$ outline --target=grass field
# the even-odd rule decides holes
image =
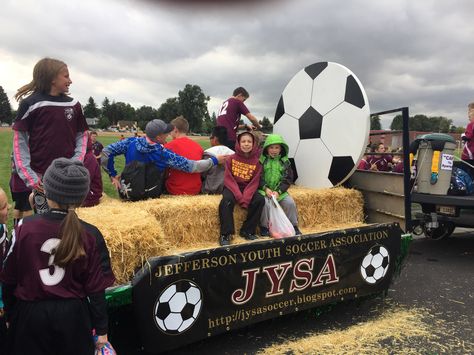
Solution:
[[[9,203],[12,204],[11,196],[9,187],[9,183],[11,170],[11,163],[12,141],[13,133],[10,128],[0,128],[0,185],[5,191],[8,197]],[[99,132],[98,140],[104,145],[104,147],[119,140],[121,133],[103,132]],[[102,170],[102,177],[104,193],[113,198],[119,198],[116,190],[110,182],[108,175]],[[189,137],[195,140],[205,149],[210,146],[208,137]],[[124,166],[124,157],[120,156],[115,159],[115,167],[118,172],[122,171]],[[9,230],[12,228],[12,224],[11,211],[8,223]]]

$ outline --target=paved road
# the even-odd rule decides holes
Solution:
[[[268,321],[240,330],[212,338],[180,349],[172,353],[185,354],[189,353],[198,354],[251,354],[260,351],[275,341],[284,338],[300,338],[309,333],[321,332],[330,327],[343,330],[359,322],[374,319],[383,312],[399,306],[409,308],[422,309],[430,315],[426,321],[431,323],[436,341],[429,339],[407,339],[404,343],[395,345],[390,343],[386,345],[388,353],[412,353],[429,354],[440,353],[461,354],[474,353],[474,232],[462,230],[446,241],[434,241],[424,238],[417,238],[413,241],[407,261],[401,275],[395,280],[386,298],[377,298],[361,302],[353,302],[338,305],[318,318],[313,312],[303,312]]]

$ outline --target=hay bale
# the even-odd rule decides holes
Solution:
[[[186,251],[212,248],[218,246],[219,226],[218,207],[221,199],[221,195],[199,195],[195,196],[164,196],[159,199],[135,202],[123,202],[114,199],[106,198],[96,207],[78,209],[79,217],[98,227],[105,239],[111,253],[112,265],[118,281],[122,283],[128,281],[133,275],[136,267],[143,265],[148,258],[154,256],[177,254]],[[318,190],[299,187],[291,187],[290,192],[297,205],[300,222],[300,229],[305,233],[316,232],[360,226],[363,222],[363,199],[361,193],[356,190],[343,188],[323,189]],[[247,211],[237,206],[234,213],[235,227],[237,233],[245,218]],[[237,237],[233,240],[233,244],[246,242],[244,239]]]

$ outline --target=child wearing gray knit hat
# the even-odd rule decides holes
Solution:
[[[43,184],[46,198],[53,201],[62,206],[67,206],[72,205],[79,206],[86,197],[89,191],[90,179],[88,171],[80,161],[63,158],[56,158],[47,169],[43,177]]]

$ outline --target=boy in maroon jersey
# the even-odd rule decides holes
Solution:
[[[242,87],[239,87],[234,90],[232,97],[224,101],[218,113],[217,122],[217,126],[222,126],[227,128],[227,146],[234,151],[236,140],[236,135],[239,128],[241,115],[245,116],[254,124],[249,128],[253,129],[257,128],[260,129],[261,127],[256,117],[252,115],[244,103],[249,98],[249,94],[246,89]]]
[[[75,211],[76,207],[80,206],[89,191],[89,173],[80,161],[63,158],[55,159],[43,175],[44,190],[50,209],[47,213],[27,217],[17,226],[3,269],[0,273],[0,281],[4,286],[4,298],[10,335],[11,350],[13,354],[93,354],[94,348],[92,329],[99,335],[95,348],[100,350],[108,341],[107,337],[108,323],[105,299],[105,289],[113,285],[115,279],[111,268],[108,250],[102,235],[97,228],[79,219]]]
[[[163,146],[167,149],[190,160],[202,160],[203,151],[202,147],[196,142],[188,138],[187,134],[189,131],[189,122],[182,116],[178,116],[169,123],[175,127],[170,133],[173,139]],[[200,193],[202,183],[201,180],[201,174],[196,172],[192,173],[184,172],[173,168],[169,168],[165,183],[166,189],[167,192],[172,195],[196,195]]]
[[[46,205],[44,200],[41,177],[54,159],[61,157],[73,158],[82,161],[86,152],[88,127],[80,104],[77,100],[67,96],[71,82],[67,65],[60,60],[49,58],[43,58],[35,66],[33,72],[33,80],[19,89],[15,97],[20,102],[16,118],[13,127],[14,134],[13,143],[13,155],[18,174],[28,187],[38,196],[34,198],[36,205]]]

